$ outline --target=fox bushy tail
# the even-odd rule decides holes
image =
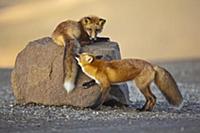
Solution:
[[[158,86],[162,93],[170,104],[171,104],[178,107],[180,106],[183,100],[183,98],[174,79],[170,73],[166,70],[163,68],[159,66],[154,66],[154,70],[156,71],[155,80],[155,84]]]
[[[66,42],[65,41],[66,44],[64,48],[64,57],[63,61],[64,71],[65,76],[64,77],[64,87],[69,94],[75,87],[75,84],[78,71],[78,67],[75,59],[74,56],[77,52],[78,54],[80,50],[80,45],[78,41],[74,40]]]

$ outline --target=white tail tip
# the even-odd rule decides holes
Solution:
[[[64,87],[68,94],[69,93],[75,88],[75,86],[73,82],[71,82],[67,81],[67,82],[64,83]]]

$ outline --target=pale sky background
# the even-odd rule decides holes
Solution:
[[[81,17],[89,15],[95,15],[103,17],[107,20],[105,28],[100,36],[107,36],[111,38],[111,40],[119,42],[123,58],[127,57],[136,58],[141,58],[149,60],[159,60],[164,61],[169,60],[192,59],[200,59],[200,0],[122,0],[46,0],[0,0],[0,67],[13,67],[17,53],[19,53],[29,42],[46,36],[50,36],[57,24],[67,19],[79,20]]]

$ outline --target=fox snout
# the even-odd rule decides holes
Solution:
[[[94,38],[92,37],[88,38],[92,41],[96,41],[97,39],[95,36]]]
[[[93,41],[97,40],[97,35],[96,31],[90,31],[89,36],[90,36],[89,39]]]

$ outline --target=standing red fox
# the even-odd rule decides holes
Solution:
[[[101,96],[98,98],[97,103],[91,108],[97,108],[103,103],[107,96],[110,90],[110,86],[113,84],[125,82],[131,80],[135,80],[136,85],[144,96],[146,100],[146,102],[144,106],[140,109],[138,110],[143,111],[151,111],[155,105],[156,103],[156,98],[152,92],[151,93],[150,85],[152,81],[155,81],[155,83],[161,91],[171,105],[179,106],[182,103],[183,99],[175,81],[169,72],[163,68],[159,66],[155,65],[155,66],[143,60],[137,59],[130,59],[116,60],[108,61],[97,59],[96,59],[94,55],[83,53],[84,54],[77,55],[76,59],[77,59],[78,63],[81,67],[84,73],[96,81],[96,83],[100,85],[101,89]]]
[[[77,75],[78,69],[76,62],[74,58],[74,54],[80,53],[79,52],[81,48],[81,44],[90,43],[90,40],[96,40],[97,36],[97,34],[101,32],[103,28],[104,24],[106,20],[103,19],[99,17],[93,16],[86,16],[88,17],[84,17],[78,21],[68,20],[63,22],[58,25],[52,34],[52,38],[54,42],[58,45],[65,47],[64,50],[65,50],[64,53],[66,53],[66,59],[64,59],[64,64],[66,64],[67,74],[65,77],[64,82],[64,87],[67,91],[68,93],[72,91],[74,88]]]

